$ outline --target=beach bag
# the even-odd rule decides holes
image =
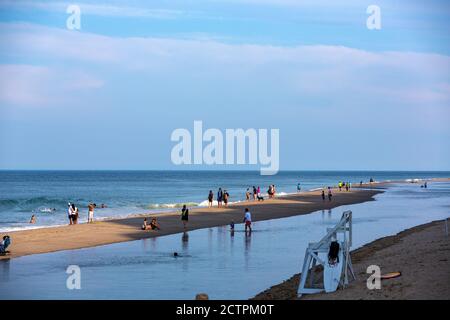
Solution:
[[[337,241],[333,241],[330,245],[328,256],[329,263],[339,263],[339,252],[340,246],[338,242]]]

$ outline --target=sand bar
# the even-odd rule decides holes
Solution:
[[[83,223],[76,225],[45,228],[8,232],[12,240],[12,245],[8,248],[11,252],[6,256],[0,256],[0,260],[33,254],[52,252],[61,250],[76,249],[147,238],[183,232],[183,225],[181,221],[179,212],[166,212],[168,213],[150,214],[144,216],[156,216],[161,226],[161,231],[144,231],[140,229],[143,220],[143,216],[101,221],[90,224]],[[232,220],[238,223],[242,222],[244,208],[248,207],[252,213],[252,221],[257,221],[281,218],[291,216],[305,214],[324,209],[330,209],[338,206],[364,202],[373,200],[373,196],[383,191],[379,190],[371,190],[353,189],[347,192],[334,189],[332,201],[323,201],[319,191],[309,191],[259,202],[253,202],[238,203],[231,205],[227,208],[194,208],[190,210],[190,216],[187,231],[191,230],[226,225]],[[81,221],[85,220],[86,212],[81,212]]]

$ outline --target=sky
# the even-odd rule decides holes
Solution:
[[[170,156],[175,143],[170,140],[171,133],[179,127],[192,131],[194,120],[201,120],[205,129],[251,128],[280,129],[280,170],[450,170],[450,1],[402,1],[355,0],[342,1],[306,0],[205,0],[72,2],[56,1],[0,1],[0,169],[246,169],[256,169],[260,166],[174,166]],[[72,4],[79,5],[81,30],[67,29],[67,7]],[[381,29],[367,29],[368,5],[378,5],[381,15]]]

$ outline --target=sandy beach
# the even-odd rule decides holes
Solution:
[[[10,254],[0,257],[0,259],[7,259],[26,255],[97,246],[120,242],[136,240],[183,232],[183,225],[178,211],[158,214],[152,214],[151,217],[157,217],[161,227],[160,231],[144,231],[140,229],[144,218],[151,215],[145,215],[120,219],[100,221],[90,224],[83,223],[78,225],[54,227],[8,232],[12,240],[12,244],[9,248]],[[248,207],[252,213],[252,221],[257,221],[281,218],[291,216],[305,214],[324,209],[330,209],[338,206],[359,203],[373,200],[373,196],[383,191],[379,190],[369,190],[353,189],[347,192],[333,189],[333,201],[323,201],[319,191],[311,191],[258,202],[244,202],[231,205],[227,208],[194,208],[190,210],[190,216],[187,231],[191,230],[226,225],[233,221],[238,224],[242,222],[244,208]]]
[[[376,300],[387,299],[443,299],[447,300],[450,296],[450,237],[445,233],[445,221],[435,221],[430,223],[410,228],[395,235],[382,238],[365,245],[359,249],[355,250],[351,254],[357,279],[351,283],[347,288],[328,294],[303,295],[302,300],[323,300],[327,299],[346,300],[372,299]],[[257,295],[254,299],[261,300],[269,300],[274,299],[278,300],[297,299],[297,291],[299,280],[299,273],[281,284],[276,285]],[[400,271],[402,276],[394,279],[382,280],[380,290],[367,290],[366,281],[369,276],[366,272],[366,268],[370,265],[379,265],[383,274],[391,272]]]

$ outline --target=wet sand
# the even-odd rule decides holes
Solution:
[[[378,239],[352,252],[351,255],[357,280],[353,281],[348,287],[329,294],[324,293],[311,295],[304,295],[301,300],[358,300],[363,299],[367,300],[398,299],[435,299],[446,300],[450,299],[450,237],[446,234],[444,221],[436,221],[430,223],[414,227],[401,232],[399,234]],[[276,300],[297,299],[297,290],[299,282],[299,273],[288,280],[269,289],[257,295],[254,299],[261,300]],[[401,276],[394,279],[382,280],[380,290],[368,290],[366,284],[369,275],[365,271],[369,265],[380,265],[382,275],[390,272],[401,271]]]
[[[180,218],[180,212],[170,212],[166,213],[142,215],[137,217],[99,221],[92,224],[83,223],[78,225],[54,227],[8,232],[12,240],[12,245],[8,248],[10,254],[0,257],[0,259],[7,259],[26,255],[97,246],[120,242],[136,240],[183,232],[183,225]],[[226,208],[196,208],[190,209],[189,221],[187,231],[192,230],[211,227],[227,225],[232,221],[238,224],[242,222],[245,206],[250,209],[253,221],[267,220],[311,213],[320,210],[330,209],[338,206],[359,203],[373,200],[374,195],[383,191],[380,190],[369,190],[353,189],[347,192],[334,189],[332,201],[323,201],[319,191],[311,191],[258,202],[246,202],[233,204]],[[151,217],[157,217],[162,230],[156,231],[144,231],[140,229],[143,222],[143,217]],[[81,212],[80,219],[85,222],[87,212]]]

